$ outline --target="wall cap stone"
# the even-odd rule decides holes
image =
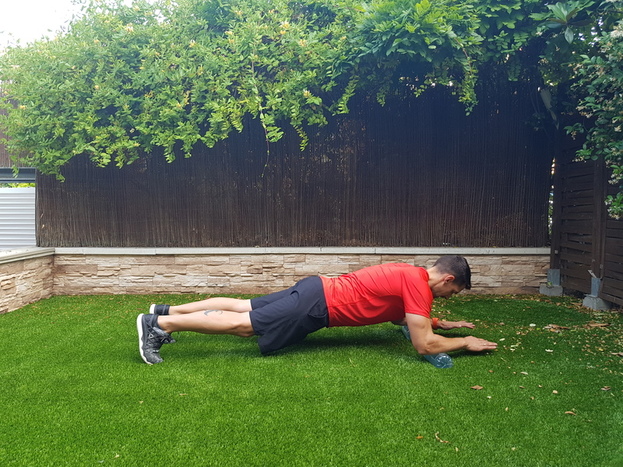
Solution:
[[[335,254],[339,255],[358,254],[383,255],[449,255],[453,254],[471,256],[486,255],[550,255],[550,248],[477,248],[431,247],[258,247],[236,248],[227,247],[207,248],[96,248],[84,247],[72,248],[65,247],[61,248],[51,249],[53,253],[64,255],[126,255],[141,256],[164,255],[255,255],[278,254]]]
[[[50,256],[55,254],[55,248],[26,248],[24,249],[18,249],[12,250],[0,251],[0,264],[2,264],[14,262],[41,257]]]

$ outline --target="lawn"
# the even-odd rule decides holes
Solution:
[[[234,466],[623,466],[623,315],[590,312],[570,298],[463,295],[437,304],[434,315],[454,320],[466,319],[478,325],[473,334],[500,343],[497,351],[484,355],[456,352],[452,369],[437,369],[417,355],[398,328],[390,324],[359,328],[323,329],[296,346],[269,357],[260,356],[255,339],[182,333],[175,335],[177,343],[162,347],[163,364],[149,366],[139,358],[135,324],[136,313],[146,312],[150,303],[182,303],[200,296],[101,296],[55,297],[0,316],[0,332],[3,342],[0,363],[1,384],[0,465],[26,466],[71,465]],[[444,332],[449,336],[463,334],[459,330]]]

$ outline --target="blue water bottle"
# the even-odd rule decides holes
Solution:
[[[442,352],[437,354],[431,355],[424,355],[424,358],[437,368],[453,368],[453,362],[451,358],[448,354]]]
[[[448,354],[444,353],[439,353],[434,355],[424,355],[423,357],[433,365],[437,368],[453,368],[453,362],[451,358]],[[410,341],[411,339],[409,330],[407,326],[402,326],[402,331],[406,339]]]

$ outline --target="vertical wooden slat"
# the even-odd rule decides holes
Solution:
[[[593,249],[591,261],[591,270],[597,278],[602,279],[604,274],[604,263],[605,253],[604,248],[605,244],[606,226],[607,212],[605,203],[607,179],[607,174],[605,162],[602,157],[594,162],[593,185],[594,206],[593,210],[594,214],[593,223]]]

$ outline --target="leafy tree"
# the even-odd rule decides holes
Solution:
[[[569,132],[578,131],[586,132],[586,143],[579,153],[581,157],[594,159],[603,158],[612,170],[611,183],[618,186],[619,192],[615,195],[607,196],[611,214],[618,218],[623,217],[623,67],[623,27],[619,26],[608,32],[603,32],[597,40],[599,54],[591,56],[584,55],[582,63],[577,66],[578,79],[574,89],[582,94],[578,107],[579,111],[592,122],[586,129],[581,123],[569,128]]]
[[[160,146],[169,162],[178,148],[188,157],[197,142],[212,146],[234,130],[242,131],[244,114],[260,118],[268,141],[278,140],[284,132],[277,122],[288,121],[301,135],[305,144],[304,125],[324,124],[333,104],[337,112],[344,108],[338,73],[335,66],[345,54],[346,34],[352,10],[344,3],[333,5],[326,1],[246,0],[181,0],[174,6],[165,3],[149,4],[141,0],[128,7],[116,1],[93,1],[87,5],[81,18],[74,22],[67,33],[51,41],[40,41],[26,47],[10,49],[0,60],[0,77],[4,83],[6,116],[4,120],[10,150],[44,173],[60,175],[60,168],[75,155],[86,155],[102,167],[112,162],[121,167]]]
[[[623,33],[621,22],[623,15],[623,2],[618,0],[595,1],[589,0],[573,0],[547,5],[548,11],[531,15],[535,20],[540,21],[537,30],[547,41],[541,56],[540,67],[546,82],[551,86],[561,85],[565,89],[572,89],[565,95],[559,96],[559,102],[565,98],[571,100],[571,108],[587,118],[586,122],[575,124],[566,128],[568,133],[586,133],[586,142],[577,155],[581,158],[603,158],[612,170],[611,183],[619,187],[619,193],[607,198],[611,216],[620,218],[623,214],[623,134],[621,129],[623,122],[623,73],[621,66],[623,55]]]
[[[514,62],[515,56],[530,37],[530,26],[534,31],[534,22],[527,15],[542,3],[536,0],[518,0],[501,3],[495,0],[465,1],[443,0],[391,0],[369,4],[361,20],[355,37],[360,43],[353,58],[360,66],[359,72],[379,87],[379,101],[391,89],[396,89],[396,82],[413,89],[417,96],[430,86],[443,85],[453,88],[460,101],[464,103],[468,112],[478,103],[475,88],[479,70],[490,63],[506,69],[508,78],[516,78],[518,73]]]

